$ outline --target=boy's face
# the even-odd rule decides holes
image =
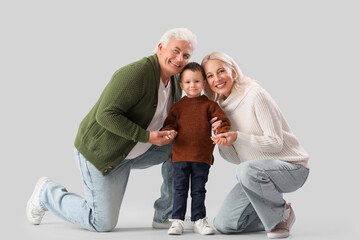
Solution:
[[[181,77],[180,86],[185,92],[187,96],[187,97],[192,98],[200,96],[202,91],[205,86],[205,80],[203,77],[202,73],[199,71],[195,71],[195,72],[189,69],[188,69],[183,72]]]

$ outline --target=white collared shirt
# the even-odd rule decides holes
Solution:
[[[152,131],[159,131],[162,127],[171,107],[172,103],[171,81],[170,80],[165,88],[165,86],[162,80],[160,79],[159,89],[158,94],[158,101],[156,111],[148,127],[147,126],[147,130]],[[147,143],[139,142],[133,147],[133,148],[130,152],[126,158],[127,159],[132,159],[139,156],[144,153],[150,148],[152,144],[148,142]]]

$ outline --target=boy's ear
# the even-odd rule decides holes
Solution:
[[[181,89],[184,90],[183,87],[183,85],[181,81],[179,83]]]

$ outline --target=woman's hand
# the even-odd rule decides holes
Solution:
[[[149,139],[148,142],[155,145],[160,146],[162,146],[168,144],[173,141],[174,138],[176,137],[177,133],[175,130],[169,130],[167,131],[150,131]]]
[[[216,120],[219,118],[215,117],[210,120],[210,124],[212,124],[212,127],[214,134],[217,134],[218,127],[220,126],[222,122],[221,120]]]
[[[230,146],[237,138],[237,132],[235,132],[231,131],[233,132],[221,133],[223,134],[218,134],[214,137],[211,137],[211,140],[212,138],[214,144],[218,144],[220,146]]]

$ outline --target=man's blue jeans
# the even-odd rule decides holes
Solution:
[[[74,193],[70,193],[62,186],[50,180],[45,182],[40,192],[40,204],[45,211],[50,211],[61,218],[67,221],[92,231],[111,231],[116,225],[118,220],[119,212],[126,188],[131,169],[144,169],[158,164],[162,164],[162,169],[163,183],[161,187],[161,197],[155,201],[154,207],[155,207],[154,221],[159,222],[166,222],[170,218],[172,210],[173,192],[173,180],[171,158],[171,144],[159,147],[154,145],[145,153],[133,159],[126,159],[109,174],[105,176],[88,161],[75,148],[75,156],[84,184],[84,189],[85,193],[84,198]]]

